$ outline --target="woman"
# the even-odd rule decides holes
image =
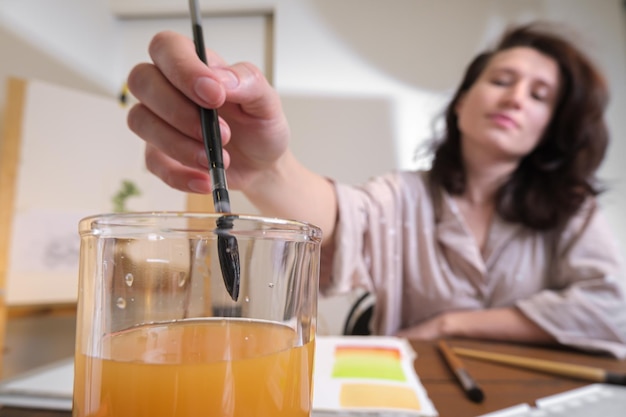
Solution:
[[[620,253],[594,197],[599,193],[594,176],[609,142],[603,117],[608,94],[604,80],[587,58],[570,43],[546,29],[531,25],[509,30],[494,49],[478,56],[471,64],[446,113],[446,131],[435,147],[432,169],[427,172],[394,172],[357,187],[335,183],[303,167],[288,150],[289,130],[277,95],[257,69],[247,63],[229,66],[212,53],[208,68],[197,59],[191,41],[173,33],[157,34],[149,47],[154,64],[139,64],[129,75],[129,89],[140,101],[128,115],[129,127],[147,142],[146,162],[149,169],[171,186],[185,191],[210,193],[206,156],[202,147],[197,105],[219,108],[229,185],[242,191],[263,214],[305,220],[322,227],[324,235],[321,290],[332,294],[362,286],[377,296],[372,325],[373,332],[428,339],[451,335],[539,343],[557,343],[626,358],[626,291]]]

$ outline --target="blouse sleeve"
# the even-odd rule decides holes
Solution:
[[[330,284],[320,290],[325,294],[333,294],[344,293],[356,288],[362,288],[376,294],[376,307],[371,325],[379,333],[385,334],[398,328],[401,320],[398,310],[389,307],[400,301],[403,289],[402,276],[402,237],[399,229],[404,215],[402,201],[406,198],[401,176],[392,173],[371,180],[360,186],[350,186],[342,184],[335,184],[339,210],[339,216],[335,232],[333,256],[322,256],[324,265],[322,269],[330,270]]]
[[[559,343],[590,351],[605,352],[622,359],[626,359],[626,281],[620,249],[595,199],[590,199],[570,221],[558,240],[553,276],[549,277],[550,287],[527,299],[518,301],[517,305],[524,314],[555,337]]]

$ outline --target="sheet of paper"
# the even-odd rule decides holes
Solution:
[[[535,401],[537,407],[532,407],[526,404],[511,408],[483,415],[478,417],[588,417],[592,416],[611,417],[623,417],[626,413],[626,387],[621,386],[597,383],[540,399]]]
[[[526,404],[520,404],[515,406],[514,406],[479,416],[477,417],[526,417],[532,414],[528,414],[534,410],[530,405]]]
[[[549,416],[586,417],[590,416],[613,417],[622,417],[626,415],[626,386],[622,386],[605,384],[592,384],[581,388],[536,400],[537,407],[544,411]]]

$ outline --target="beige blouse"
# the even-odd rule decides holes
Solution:
[[[328,294],[345,292],[357,287],[364,287],[376,295],[376,306],[372,323],[373,330],[379,334],[391,334],[448,310],[472,310],[516,305],[525,315],[554,336],[562,344],[593,351],[607,352],[619,358],[626,358],[626,282],[620,251],[595,199],[590,198],[562,232],[538,232],[496,217],[490,229],[483,255],[452,198],[444,192],[439,204],[435,204],[427,185],[427,174],[423,172],[396,172],[372,180],[359,187],[336,184],[339,212],[335,243],[330,286],[321,290]]]

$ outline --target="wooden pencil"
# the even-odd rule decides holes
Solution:
[[[537,371],[588,381],[621,385],[626,385],[626,374],[622,374],[606,370],[602,368],[574,364],[562,362],[505,354],[464,348],[456,347],[452,349],[457,355],[516,367],[526,369]]]

